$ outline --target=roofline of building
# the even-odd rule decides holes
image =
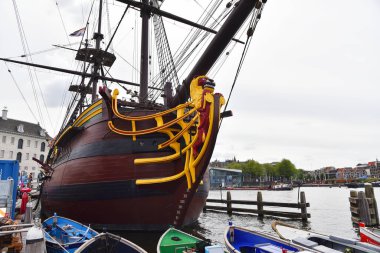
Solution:
[[[31,137],[45,140],[49,140],[52,139],[48,134],[45,136],[35,135],[31,135],[23,133],[18,132],[8,131],[0,130],[1,133],[5,133],[17,135],[22,136]]]
[[[225,171],[230,171],[235,172],[242,173],[242,170],[238,169],[232,169],[224,168],[214,167],[210,167],[210,169],[218,170]]]

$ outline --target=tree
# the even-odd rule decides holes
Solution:
[[[304,180],[306,177],[306,173],[307,175],[306,171],[305,171],[302,169],[297,169],[296,172],[296,178],[302,180]]]
[[[265,172],[265,173],[269,179],[272,179],[278,176],[278,172],[277,167],[272,165],[273,164],[265,163],[267,164],[263,164],[263,168]]]
[[[243,167],[243,163],[237,162],[232,162],[227,164],[227,168],[232,169],[241,169],[242,171]]]
[[[243,171],[244,173],[248,173],[254,176],[255,177],[259,177],[264,176],[264,173],[263,166],[259,163],[253,160],[248,160],[245,164],[244,168],[243,166]]]
[[[278,170],[279,176],[289,179],[296,174],[296,170],[297,172],[295,165],[290,162],[290,160],[284,159],[281,162],[276,165],[276,166]]]

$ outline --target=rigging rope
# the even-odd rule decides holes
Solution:
[[[77,44],[80,42],[78,42],[74,43],[61,45],[54,45],[54,47],[52,48],[36,51],[29,54],[23,54],[18,56],[8,57],[8,59],[23,58],[30,56],[35,55],[52,51],[60,49],[66,49],[63,47]]]
[[[263,9],[264,5],[266,1],[263,1],[259,10],[255,9],[256,10],[252,13],[252,17],[251,19],[249,28],[247,31],[247,37],[246,41],[241,57],[232,86],[227,99],[226,104],[224,108],[223,113],[226,112],[231,96],[231,95],[236,84],[237,79],[240,73],[242,66],[243,63],[247,54],[248,49],[250,44],[252,40],[252,36],[256,28],[258,21],[261,17],[261,13]],[[221,118],[219,126],[219,130],[220,129],[223,121],[223,118]]]
[[[226,53],[224,55],[226,56],[221,60],[219,59],[218,61],[220,62],[219,65],[218,67],[216,63],[210,70],[210,76],[216,76],[216,75],[222,67],[225,62],[226,61],[228,57],[234,49],[237,44],[235,41],[229,50],[225,49]],[[245,28],[243,29],[241,29],[245,26],[244,25],[237,31],[236,35],[237,34],[242,30],[244,30],[242,31],[246,30]],[[250,26],[250,22],[247,22],[246,27],[248,31]],[[237,38],[240,40],[244,33],[241,33]]]
[[[60,9],[59,5],[57,0],[55,1],[58,11],[61,21],[63,28],[65,32],[65,34],[69,44],[71,44],[66,28],[62,15]]]
[[[161,16],[155,14],[153,17],[154,28],[154,32],[156,40],[156,51],[158,56],[159,70],[159,74],[161,78],[160,87],[164,87],[165,83],[169,82],[172,83],[173,87],[176,88],[179,86],[179,81],[176,69],[171,51],[169,45],[168,39],[166,35],[165,27]],[[154,92],[151,90],[148,95],[152,97],[152,100],[156,100],[161,93],[162,92]],[[155,7],[158,7],[158,3],[157,0],[153,2]]]
[[[124,13],[123,13],[121,18],[118,23],[116,28],[115,29],[114,34],[113,32],[112,38],[110,35],[110,40],[104,51],[107,52],[108,48],[110,47],[115,35],[116,35],[116,31],[117,32],[120,25],[125,16],[125,14],[126,14],[128,10],[130,5],[127,5],[127,6],[124,11]],[[114,51],[113,48],[110,50]]]
[[[153,80],[158,80],[160,74],[162,82],[157,82],[162,89],[165,83],[165,80],[170,79],[171,76],[178,80],[178,76],[177,71],[179,71],[184,67],[187,62],[187,66],[194,62],[189,59],[195,59],[205,45],[210,34],[199,29],[192,28],[184,40],[176,51],[175,56],[174,67],[168,68],[167,59],[172,57],[170,51],[164,53],[165,40],[159,38],[166,36],[166,31],[160,28],[160,21],[155,22],[155,26],[157,45],[157,52],[161,53],[160,59],[160,66],[164,66],[159,73]],[[221,18],[226,11],[225,9],[216,20],[208,13],[214,13],[220,5],[222,1],[218,0],[212,5],[212,0],[202,14],[198,19],[197,23],[201,20],[201,25],[206,25],[212,17],[215,21],[211,24],[211,28],[216,27],[224,17],[221,20]],[[163,92],[156,90],[151,90],[149,94],[153,97],[153,101],[157,100]],[[178,81],[173,84],[174,91],[179,85],[179,81]],[[194,54],[198,49],[198,53],[194,55]],[[198,46],[203,45],[202,48]],[[189,52],[190,46],[192,48]],[[203,32],[202,36],[199,35]],[[198,40],[198,43],[194,43]],[[164,70],[164,73],[160,72]]]
[[[30,54],[30,50],[29,47],[23,27],[20,15],[18,9],[18,7],[15,0],[13,0],[13,3],[17,22],[18,26],[19,33],[23,49],[25,55]],[[43,127],[44,125],[45,127],[44,117],[43,119],[42,112],[40,106],[38,97],[31,68],[29,66],[28,68],[28,72],[29,76],[32,86],[33,94],[36,102],[37,110]],[[50,116],[47,110],[46,104],[40,87],[36,72],[34,72],[39,89],[42,97],[43,103],[47,112],[48,117],[50,121],[51,126],[52,126],[52,122],[50,118]],[[31,56],[30,56],[26,58],[27,63],[28,61],[33,62]]]
[[[20,88],[11,71],[9,68],[9,67],[5,61],[4,64],[5,64],[9,74],[10,74],[13,81],[23,99],[27,106],[34,119],[38,122],[38,120],[34,113],[33,112],[23,93]]]
[[[77,92],[72,97],[68,107],[67,107],[63,122],[62,126],[61,124],[60,132],[64,129],[69,120],[76,116],[73,114],[76,114],[75,108],[78,108],[78,104],[77,106],[76,103],[85,100],[78,99],[79,94],[81,93]],[[88,38],[89,30],[88,32],[89,22],[90,18],[93,11],[95,0],[93,0],[91,6],[89,14],[86,23],[86,33],[84,33],[81,37],[81,39],[78,50],[80,50],[80,49],[83,44],[84,37],[87,33],[87,36],[85,46],[88,46]],[[86,65],[84,61],[82,64],[77,64],[77,69],[81,66],[83,66],[83,72],[87,72],[90,65]],[[70,84],[70,86],[73,82],[76,77],[78,81],[80,77],[78,76],[73,76],[73,78]],[[65,92],[64,97],[62,100],[62,106],[64,102],[67,92]],[[84,80],[83,76],[80,83],[83,84]],[[62,111],[62,109],[60,113],[61,115]],[[71,112],[71,116],[69,116],[70,114]]]

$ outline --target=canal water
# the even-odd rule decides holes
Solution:
[[[290,220],[282,219],[289,223],[303,229],[316,231],[327,235],[332,234],[352,238],[356,238],[357,236],[351,222],[351,217],[349,201],[350,189],[344,187],[340,188],[336,187],[331,188],[327,187],[301,187],[299,191],[304,191],[306,196],[306,201],[311,204],[307,211],[311,214],[311,218],[306,223],[296,220]],[[242,215],[234,214],[230,216],[224,213],[214,212],[209,211],[202,213],[197,223],[193,226],[185,228],[184,230],[196,236],[206,238],[216,242],[223,243],[223,232],[227,227],[230,220],[236,225],[252,229],[274,233],[271,228],[271,222],[276,218],[270,217],[266,217],[262,220],[258,220],[257,216],[248,214]],[[140,245],[149,252],[156,252],[156,247],[160,234],[154,233],[140,233],[138,234],[123,234],[122,236]],[[297,203],[298,199],[298,187],[290,191],[262,191],[263,201],[274,202]],[[257,200],[257,190],[236,190],[231,192],[231,196],[233,200]],[[209,192],[209,198],[215,199],[226,198],[226,191],[213,190]],[[377,198],[378,206],[380,211],[380,188],[374,188],[375,195]],[[290,209],[273,207],[272,210],[300,212],[300,210],[292,208]],[[364,191],[363,187],[354,190]],[[269,206],[264,208],[269,210]]]

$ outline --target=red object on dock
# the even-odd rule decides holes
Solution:
[[[19,191],[23,192],[22,197],[21,205],[20,210],[20,214],[24,214],[26,210],[26,205],[28,201],[28,193],[32,190],[29,188],[23,188]]]

